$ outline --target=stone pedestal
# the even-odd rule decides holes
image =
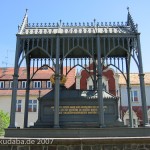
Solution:
[[[59,116],[59,124],[61,128],[70,128],[68,127],[75,128],[84,128],[88,127],[95,128],[99,127],[99,106],[97,96],[97,91],[89,91],[73,90],[69,90],[62,88],[60,92]],[[50,128],[54,127],[54,92],[53,90],[47,94],[39,99],[40,103],[39,114],[38,119],[34,126],[32,127],[37,128]],[[123,122],[119,122],[118,116],[118,101],[117,97],[115,97],[103,91],[104,107],[103,105],[104,113],[104,119],[106,127],[118,127],[123,126]]]
[[[150,137],[104,137],[100,138],[55,138],[51,139],[47,138],[43,139],[35,138],[23,138],[25,139],[17,138],[1,138],[0,150],[149,150],[150,148]],[[9,144],[2,144],[3,140],[5,140],[5,143],[8,141],[12,140],[16,140],[21,141],[21,140],[25,142],[30,141],[30,144]]]

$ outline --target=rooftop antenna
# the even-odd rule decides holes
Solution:
[[[1,63],[6,65],[6,69],[7,67],[7,65],[8,63],[4,61],[1,61],[3,62]]]
[[[8,61],[8,49],[5,57],[5,61],[2,61],[2,64],[5,64],[7,69]]]

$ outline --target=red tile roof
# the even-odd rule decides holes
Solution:
[[[55,73],[49,68],[48,69],[38,70],[34,76],[33,75],[33,80],[50,80],[50,76]],[[0,68],[0,81],[4,81],[4,80],[6,81],[13,80],[14,68]],[[73,69],[69,72],[67,76],[67,80],[65,84],[66,88],[70,88],[71,87],[75,84],[75,80],[76,72],[75,68]],[[21,67],[20,69],[19,67],[19,75],[18,80],[26,80],[27,72],[25,67]],[[10,90],[6,90],[2,89],[4,90],[0,90],[0,95],[8,95],[6,94],[7,92],[9,96],[11,94],[11,90],[9,89]],[[38,94],[36,93],[40,90],[31,90],[31,95],[32,93],[36,95]],[[25,91],[23,90],[18,90],[19,94],[18,92],[19,95],[23,95]],[[63,69],[63,74],[66,74],[66,68],[65,66]],[[31,77],[33,74],[33,68],[31,68],[30,73],[31,71]],[[69,70],[68,68],[70,67],[67,68]],[[35,69],[36,71],[36,68]],[[43,89],[42,90],[43,92]]]
[[[137,73],[130,73],[130,82],[133,86],[134,85],[140,84],[139,78],[139,74]],[[143,74],[145,74],[144,78],[145,82],[145,84],[150,84],[150,72],[146,73]],[[126,82],[122,74],[119,74],[119,84],[125,85],[126,83]]]

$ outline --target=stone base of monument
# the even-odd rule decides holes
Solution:
[[[16,141],[19,143],[26,143],[24,144],[19,144],[7,145],[1,144],[0,146],[0,150],[150,150],[150,138],[146,137],[142,137],[133,138],[135,137],[127,138],[119,138],[115,137],[111,138],[107,137],[109,138],[67,138],[69,139],[63,138],[44,139],[32,138],[34,139],[28,138],[25,139],[21,138],[16,138],[18,139],[11,138],[11,141],[12,140]],[[10,138],[5,138],[6,141],[10,141],[10,139]]]
[[[1,138],[0,141],[0,150],[150,150],[150,128],[84,128],[80,129],[68,128],[63,129],[63,128],[54,129],[50,128],[43,129],[41,128],[28,128],[24,129],[6,129],[5,132],[5,138]]]
[[[91,90],[87,90],[83,91],[79,90],[67,90],[63,87],[62,86],[60,92],[59,113],[59,126],[62,128],[89,128],[87,127],[94,128],[98,128],[101,123],[100,121],[99,102],[97,96],[97,91]],[[54,126],[54,96],[54,90],[53,90],[48,93],[39,99],[39,107],[38,118],[34,125],[34,128],[49,128]],[[103,91],[103,95],[104,105],[103,107],[104,111],[104,116],[105,126],[108,127],[122,127],[124,126],[123,122],[119,121],[118,98],[109,93],[105,91]]]
[[[9,128],[5,130],[4,145],[3,143],[3,139],[0,139],[0,150],[4,149],[5,150],[150,150],[150,128],[146,127],[132,128],[125,127],[119,118],[118,103],[118,99],[109,94],[103,91],[104,107],[105,128],[104,126],[100,128],[99,115],[99,109],[98,104],[97,93],[94,91],[62,90],[61,91],[61,96],[59,108],[59,128],[54,128],[54,90],[39,99],[39,115],[37,120],[33,127],[27,128]],[[5,145],[8,143],[8,146]]]
[[[20,137],[37,138],[84,138],[103,137],[141,137],[150,136],[150,128],[125,128],[121,127],[123,128],[29,128],[19,129],[9,128],[5,130],[5,137]]]

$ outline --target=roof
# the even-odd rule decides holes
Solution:
[[[135,85],[141,84],[140,83],[139,78],[139,74],[137,73],[130,73],[130,84]],[[149,85],[150,83],[150,72],[146,73],[145,72],[144,81],[145,79],[145,84]],[[123,75],[119,73],[118,76],[119,74],[119,84],[124,85],[126,85],[126,82]]]
[[[83,34],[104,33],[102,34],[107,33],[128,33],[135,32],[135,29],[133,20],[129,12],[128,13],[128,17],[126,22],[125,23],[121,22],[122,23],[116,22],[118,23],[112,22],[114,23],[108,22],[110,23],[104,22],[97,22],[94,18],[93,22],[89,23],[64,23],[60,20],[59,22],[55,23],[32,23],[34,24],[28,23],[28,21],[27,10],[26,12],[21,25],[18,30],[18,34],[23,35],[33,35],[46,34],[44,35],[51,34],[73,34],[78,34],[82,33]]]
[[[12,80],[13,78],[14,69],[13,67],[9,67],[7,68],[0,68],[0,80]],[[36,80],[42,80],[40,79],[45,80],[43,79],[48,80],[49,80],[50,77],[53,73],[54,72],[50,69],[46,69],[48,70],[38,70],[38,72],[34,75],[33,79]],[[72,71],[70,71],[67,77],[66,87],[68,88],[68,87],[72,86],[75,82],[76,70],[74,69],[76,68],[72,69]],[[139,78],[139,74],[137,73],[130,73],[130,82],[133,86],[134,85],[140,84]],[[20,67],[19,72],[19,80],[26,80],[26,74],[27,76],[26,69],[25,67],[24,67]],[[120,73],[118,73],[119,77],[119,84],[124,85],[126,85],[126,82],[123,75]],[[150,84],[150,72],[146,72],[148,73],[145,73],[144,80],[145,78],[145,84]],[[64,75],[66,71],[66,67],[64,67],[63,69]],[[32,67],[31,70],[31,74],[32,76],[33,69]]]
[[[47,25],[45,26],[44,24],[40,25],[39,24],[37,25],[33,24],[35,25],[28,24],[22,32],[19,32],[20,34],[25,35],[31,35],[36,34],[34,35],[41,34],[46,34],[44,35],[51,34],[58,34],[56,33],[63,34],[68,34],[66,33],[73,34],[78,34],[85,33],[83,34],[104,33],[131,33],[130,29],[131,28],[124,23],[123,23],[116,25],[115,23],[114,25],[110,24],[109,25],[107,24],[101,25],[97,27],[97,26],[90,25],[88,26],[81,25],[75,26],[76,25],[71,26],[71,25],[72,24],[68,25],[67,24],[63,26],[55,24],[51,26]]]
[[[49,68],[48,69],[44,70],[46,69],[38,70],[36,73],[33,77],[32,79],[35,80],[49,80],[51,75],[55,73]],[[0,68],[0,81],[9,81],[13,80],[14,68],[12,67],[8,68]],[[74,68],[68,73],[67,78],[67,80],[65,84],[66,88],[68,88],[72,86],[73,86],[74,82],[75,84],[76,69]],[[18,80],[26,80],[27,74],[26,68],[25,67],[21,67],[19,68],[19,72],[18,76],[19,74]],[[33,75],[33,69],[32,67],[30,68],[31,76]],[[67,74],[65,73],[66,71],[66,67],[64,67],[63,70],[63,74]]]

